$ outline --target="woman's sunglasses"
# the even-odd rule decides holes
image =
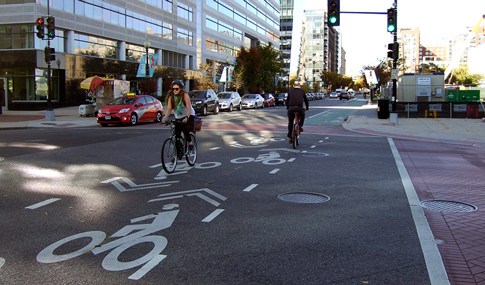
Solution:
[[[172,88],[173,91],[179,91],[181,89],[179,88]]]

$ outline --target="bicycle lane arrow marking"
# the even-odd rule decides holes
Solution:
[[[180,181],[176,181],[162,182],[154,183],[142,184],[138,185],[130,180],[130,179],[123,177],[117,177],[110,179],[100,182],[104,184],[110,183],[115,187],[121,192],[149,189],[163,187],[167,187],[174,183],[178,183]],[[132,187],[133,188],[129,189],[126,188],[117,181],[117,180],[121,180],[128,184],[128,185]]]

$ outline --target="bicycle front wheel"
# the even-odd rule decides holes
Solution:
[[[187,163],[191,166],[194,166],[196,162],[197,156],[197,142],[195,136],[192,134],[190,134],[190,137],[193,145],[193,149],[191,150],[189,149],[189,145],[187,141],[186,142],[185,150],[186,152],[186,159]]]
[[[165,172],[170,174],[170,173],[174,172],[175,169],[177,165],[177,152],[175,144],[175,140],[172,138],[167,138],[164,142],[161,151],[161,160],[162,166]]]

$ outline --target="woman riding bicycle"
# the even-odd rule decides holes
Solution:
[[[184,89],[184,85],[182,81],[177,79],[172,82],[172,88],[168,93],[166,101],[167,109],[166,116],[162,119],[162,123],[165,123],[168,116],[173,113],[176,119],[182,119],[181,123],[179,122],[175,123],[175,132],[177,137],[181,137],[181,132],[184,132],[185,137],[189,145],[189,150],[193,150],[193,145],[191,139],[188,126],[192,126],[194,122],[195,112],[191,105],[191,102],[187,92]]]

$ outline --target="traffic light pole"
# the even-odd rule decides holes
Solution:
[[[47,60],[48,70],[47,68],[48,74],[48,90],[47,95],[48,93],[47,104],[47,108],[45,116],[45,120],[48,121],[55,121],[55,114],[52,105],[51,99],[53,95],[52,93],[53,91],[51,87],[51,64],[50,60]],[[47,3],[47,10],[48,18],[50,15],[50,1],[48,0]],[[47,46],[50,50],[50,39],[48,36]]]

